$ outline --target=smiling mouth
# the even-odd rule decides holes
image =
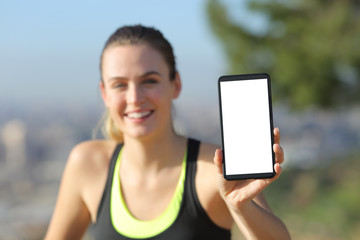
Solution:
[[[140,112],[133,112],[125,114],[125,116],[131,119],[141,119],[145,118],[149,116],[154,112],[152,111],[144,111]]]

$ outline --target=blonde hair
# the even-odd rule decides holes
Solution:
[[[98,133],[101,132],[103,137],[106,139],[110,139],[120,143],[124,142],[123,141],[123,135],[120,129],[118,129],[113,120],[108,109],[105,109],[100,120],[99,121],[96,125],[92,132],[92,139],[97,139],[98,137]]]
[[[117,128],[112,118],[111,117],[108,109],[107,108],[104,114],[104,123],[102,129],[103,134],[108,138],[114,140],[118,142],[123,142],[123,135],[121,131]]]

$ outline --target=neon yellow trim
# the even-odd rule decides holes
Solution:
[[[182,162],[182,169],[176,189],[171,201],[166,210],[156,219],[149,221],[142,221],[135,218],[130,213],[122,196],[119,172],[121,160],[121,150],[118,156],[116,164],[115,164],[113,181],[111,190],[110,211],[112,223],[116,231],[125,236],[131,238],[148,238],[159,234],[171,226],[175,220],[180,209],[184,189],[186,166],[187,149]]]

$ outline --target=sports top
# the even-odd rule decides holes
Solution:
[[[209,240],[216,239],[227,240],[231,238],[231,231],[218,226],[210,219],[198,200],[195,187],[196,164],[199,150],[200,142],[193,139],[188,139],[187,147],[182,164],[182,169],[176,189],[171,201],[164,213],[156,219],[149,221],[141,221],[133,217],[127,208],[126,204],[121,195],[121,185],[118,175],[120,166],[122,145],[117,145],[111,160],[109,167],[108,177],[98,210],[96,222],[92,228],[92,232],[95,239],[108,239],[129,240],[136,239],[159,240],[171,239],[172,240],[180,240],[205,239]]]

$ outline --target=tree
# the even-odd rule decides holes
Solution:
[[[316,1],[308,0],[290,0],[286,1],[276,0],[247,0],[247,6],[250,11],[263,13],[268,18],[267,30],[260,34],[249,30],[249,26],[244,26],[231,19],[229,7],[224,1],[210,0],[207,3],[207,14],[212,31],[221,43],[229,62],[229,74],[233,74],[257,72],[266,72],[271,75],[274,99],[284,102],[296,109],[303,108],[308,106],[329,107],[353,103],[359,103],[360,97],[360,0],[320,0]],[[235,6],[230,6],[233,11]]]

